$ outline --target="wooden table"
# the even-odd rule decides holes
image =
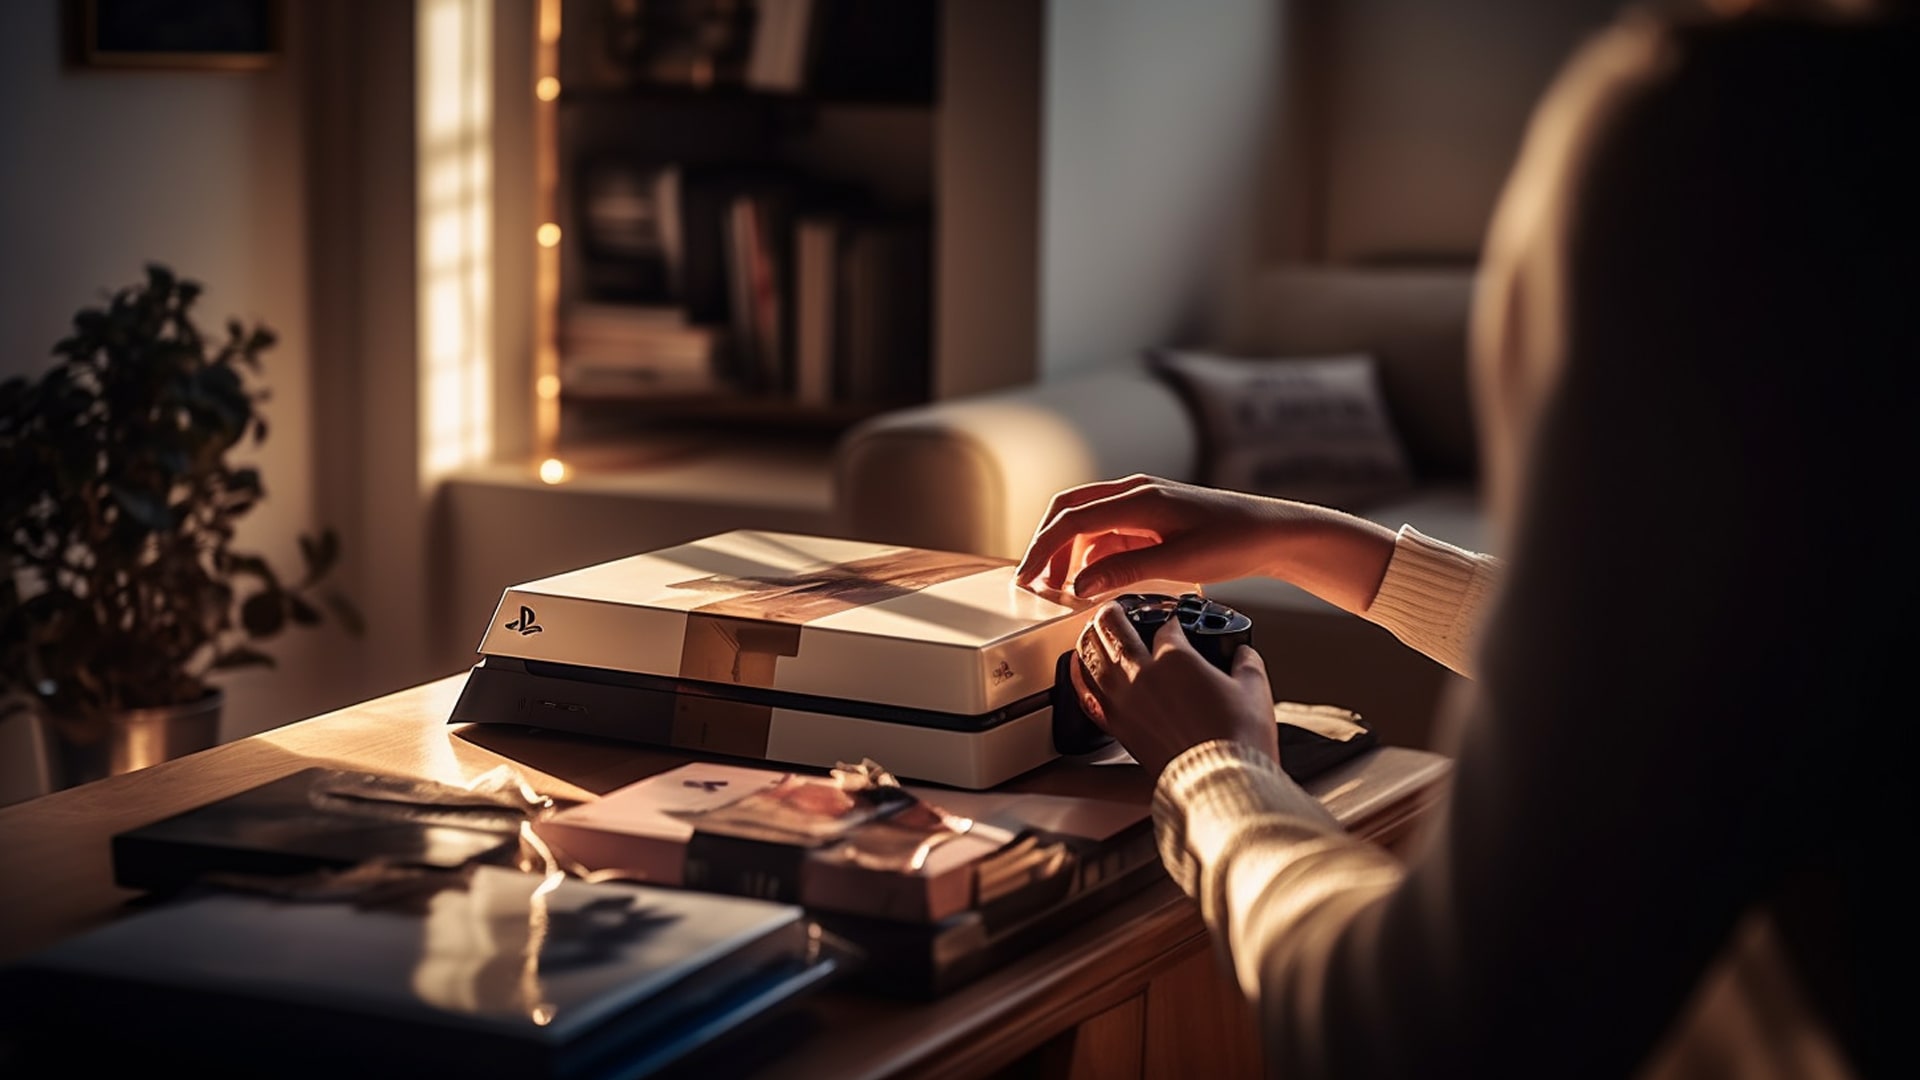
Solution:
[[[1071,932],[933,1003],[904,1003],[843,991],[824,993],[814,1005],[821,1028],[764,1071],[768,1077],[844,1077],[1252,1075],[1260,1062],[1250,1011],[1216,961],[1195,904],[1163,878]],[[462,673],[163,764],[0,808],[0,963],[114,918],[135,895],[112,882],[109,845],[111,835],[317,764],[465,783],[502,764],[514,766],[539,790],[561,800],[585,800],[689,760],[683,752],[527,731],[445,723],[465,679]],[[1402,842],[1443,793],[1450,763],[1438,755],[1388,746],[1339,767],[1308,785],[1353,832],[1391,846]],[[1151,787],[1139,768],[1057,762],[1009,783],[1010,788],[1146,801]]]

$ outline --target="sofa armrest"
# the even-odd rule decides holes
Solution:
[[[1197,461],[1197,432],[1177,395],[1141,365],[1131,366],[895,411],[865,421],[844,435],[834,453],[835,514],[840,528],[847,536],[926,548],[1018,558],[1055,492],[1074,485],[1136,473],[1190,480]]]

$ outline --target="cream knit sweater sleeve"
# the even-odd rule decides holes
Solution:
[[[1237,742],[1218,740],[1192,748],[1168,765],[1156,787],[1153,812],[1160,851],[1172,877],[1197,899],[1245,994],[1267,1007],[1269,1039],[1290,1013],[1264,997],[1317,969],[1311,953],[1325,950],[1343,925],[1401,880],[1400,862],[1379,847],[1351,838],[1315,799],[1303,792],[1270,758]],[[1473,627],[1499,569],[1497,559],[1469,552],[1403,527],[1376,599],[1366,615],[1415,648],[1458,672],[1468,671]],[[1313,1032],[1295,1029],[1285,1037],[1311,1040]]]
[[[1389,630],[1402,642],[1460,674],[1472,676],[1473,634],[1502,566],[1497,557],[1471,552],[1422,534],[1409,525],[1401,527],[1389,565],[1375,599],[1364,614],[1367,619]]]

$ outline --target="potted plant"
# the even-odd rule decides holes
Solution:
[[[231,459],[234,450],[263,442],[269,429],[257,407],[268,395],[250,384],[276,337],[267,327],[230,319],[222,336],[205,336],[190,314],[202,286],[151,264],[143,281],[75,314],[72,333],[53,347],[59,361],[39,378],[14,377],[0,387],[0,639],[0,723],[16,723],[25,711],[36,715],[54,788],[120,772],[214,744],[223,694],[212,678],[219,672],[274,663],[256,644],[288,627],[317,625],[325,608],[356,634],[359,616],[343,596],[320,587],[339,555],[333,531],[299,538],[305,565],[298,577],[284,577],[261,556],[235,549],[236,524],[265,496],[259,470]]]

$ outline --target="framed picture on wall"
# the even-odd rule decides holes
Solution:
[[[253,70],[268,67],[278,58],[282,45],[282,0],[67,0],[71,40],[70,59],[79,66],[94,68],[194,70]]]

